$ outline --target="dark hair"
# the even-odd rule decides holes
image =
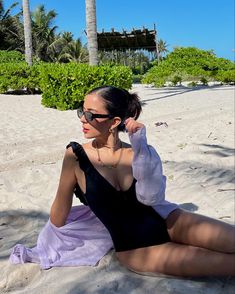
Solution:
[[[129,117],[133,117],[134,119],[138,118],[140,114],[142,109],[140,101],[138,95],[135,93],[130,93],[126,90],[121,88],[119,88],[112,86],[103,86],[95,88],[87,93],[87,95],[94,94],[98,95],[99,96],[104,99],[106,103],[106,107],[109,114],[120,117],[122,121],[120,125],[117,126],[118,131],[124,131],[125,127],[124,123],[125,119]]]

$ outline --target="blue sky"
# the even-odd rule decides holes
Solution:
[[[168,49],[171,51],[174,46],[194,46],[201,49],[208,50],[214,49],[216,56],[234,60],[234,50],[235,46],[234,41],[234,18],[235,0],[144,0],[96,0],[97,12],[97,28],[99,33],[103,29],[110,31],[112,27],[116,30],[120,30],[124,29],[129,31],[133,28],[138,29],[144,26],[152,30],[155,22],[158,32],[159,38],[163,39],[169,45]],[[64,1],[58,0],[30,0],[30,9],[33,10],[40,4],[44,4],[46,10],[54,9],[58,14],[54,24],[58,26],[58,31],[69,31],[73,33],[74,37],[80,37],[85,44],[86,40],[84,32],[85,28],[85,0],[68,0]],[[18,0],[3,0],[6,9],[12,3]]]

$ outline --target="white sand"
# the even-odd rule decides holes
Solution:
[[[18,242],[30,247],[35,245],[38,233],[47,220],[50,207],[56,192],[65,145],[72,140],[84,142],[79,121],[76,116],[76,111],[67,111],[63,112],[41,106],[39,95],[22,96],[0,95],[0,224],[0,293],[45,293],[103,293],[129,293],[137,294],[148,293],[203,293],[234,293],[235,279],[227,278],[184,279],[174,278],[141,276],[124,269],[118,262],[112,252],[102,259],[97,267],[55,268],[44,271],[37,264],[11,265],[8,260],[10,249]],[[149,143],[156,147],[163,161],[164,173],[168,177],[167,198],[180,204],[184,208],[229,222],[234,224],[234,88],[230,86],[214,86],[191,89],[183,87],[158,89],[134,85],[133,90],[138,92],[144,103],[143,112],[140,119],[146,124]],[[168,126],[163,125],[156,127],[155,122],[166,122]],[[75,198],[74,205],[79,202]],[[122,138],[128,138],[123,134]]]

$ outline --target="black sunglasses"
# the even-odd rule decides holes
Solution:
[[[91,122],[93,119],[98,118],[113,118],[113,116],[109,114],[95,114],[89,111],[83,111],[82,107],[77,109],[77,114],[80,119],[84,114],[85,119],[89,122]]]

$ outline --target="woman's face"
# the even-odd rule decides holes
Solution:
[[[80,120],[82,124],[82,130],[84,134],[84,137],[88,139],[91,138],[101,137],[106,136],[109,134],[109,130],[112,125],[113,121],[113,119],[107,118],[95,118],[91,121],[86,120],[85,116],[83,115],[80,119]],[[95,94],[90,94],[85,97],[83,107],[83,112],[88,111],[94,114],[103,114],[107,116],[108,112],[106,108],[105,101],[99,96]]]

